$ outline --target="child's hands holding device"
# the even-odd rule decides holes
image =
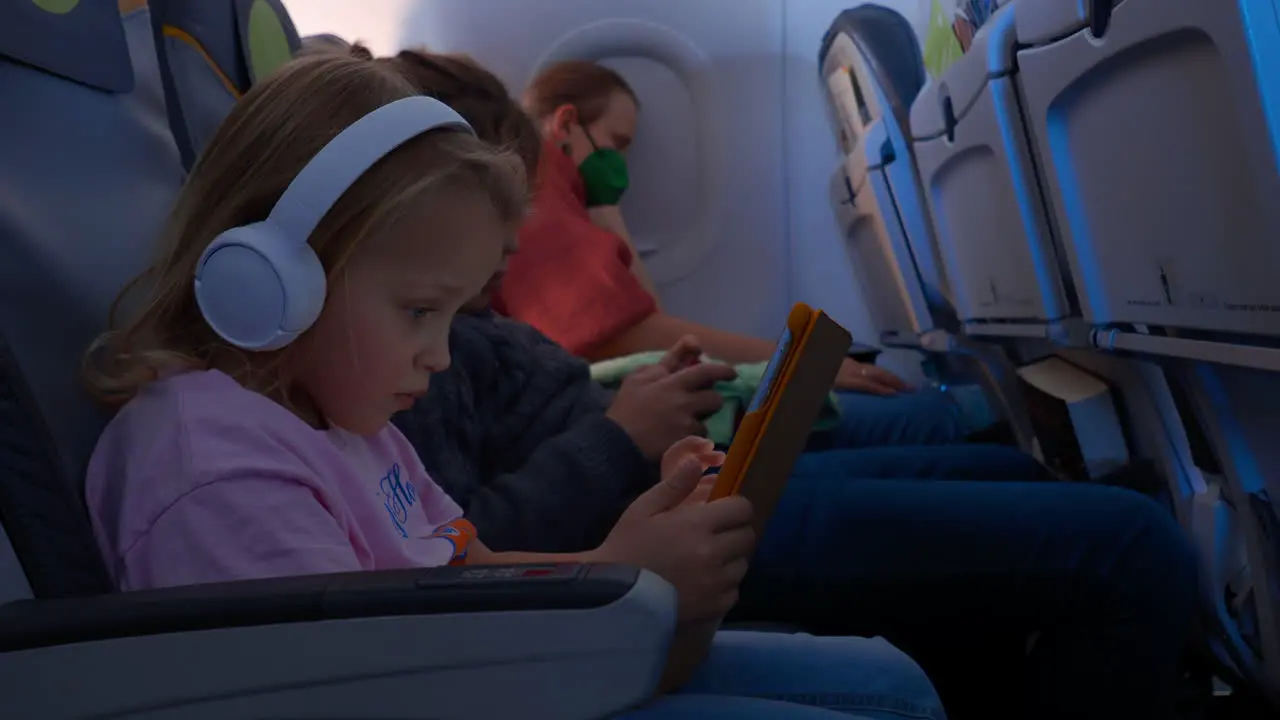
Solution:
[[[785,329],[726,457],[701,438],[687,438],[676,443],[663,457],[663,480],[629,508],[601,550],[630,548],[642,561],[634,563],[658,572],[676,586],[680,604],[680,620],[660,686],[663,691],[675,690],[688,680],[706,654],[721,619],[734,603],[757,534],[763,531],[826,396],[840,368],[852,337],[823,313],[798,303],[789,315]],[[685,338],[663,360],[668,367],[684,367],[683,373],[706,367],[695,339]],[[666,547],[648,545],[654,531],[666,533]],[[707,467],[721,465],[720,475],[703,478]]]
[[[720,466],[725,462],[726,454],[718,450],[713,442],[705,438],[694,436],[689,436],[678,442],[664,454],[661,467],[661,477],[668,477],[679,470],[679,465],[690,457],[698,462],[704,474],[695,489],[683,502],[687,504],[703,503],[708,501],[717,479],[717,475],[705,475],[707,470]]]
[[[653,571],[674,585],[678,594],[678,616],[681,622],[719,619],[737,602],[738,586],[747,571],[748,558],[756,545],[751,504],[745,497],[735,496],[716,502],[688,502],[693,496],[704,500],[711,487],[702,480],[707,467],[718,465],[724,458],[706,440],[694,437],[677,442],[664,456],[662,479],[625,511],[597,553],[600,561],[630,564]]]
[[[690,436],[676,443],[663,455],[661,477],[667,477],[677,472],[679,465],[690,457],[698,462],[704,474],[694,491],[684,500],[685,504],[707,502],[718,476],[705,474],[708,469],[722,466],[727,455],[723,452],[716,450],[713,442],[705,438],[694,436]]]

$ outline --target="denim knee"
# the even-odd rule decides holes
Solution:
[[[1175,604],[1189,618],[1197,602],[1199,582],[1199,557],[1188,534],[1179,524],[1173,514],[1151,499],[1132,491],[1130,502],[1142,508],[1134,510],[1135,517],[1147,527],[1146,541],[1135,548],[1133,561],[1137,566],[1149,568],[1156,581],[1161,581],[1163,602]]]
[[[857,684],[841,692],[823,693],[784,692],[762,693],[760,697],[798,704],[815,706],[872,717],[917,718],[921,720],[945,720],[946,715],[939,695],[923,669],[914,659],[883,638],[843,637],[832,636],[818,637],[803,635],[815,641],[815,648],[826,645],[819,657],[837,664],[843,647],[862,653],[874,647],[875,664],[860,664]]]
[[[1107,515],[1102,520],[1111,523],[1110,532],[1100,534],[1095,540],[1101,545],[1106,544],[1116,551],[1114,576],[1102,579],[1113,597],[1130,606],[1127,611],[1140,613],[1152,623],[1163,625],[1159,631],[1168,634],[1188,630],[1198,602],[1199,559],[1189,537],[1170,512],[1155,500],[1131,490],[1109,487],[1095,487],[1102,501],[1098,508]],[[1107,571],[1104,566],[1094,568],[1099,572]]]
[[[843,712],[814,707],[803,706],[765,699],[716,695],[683,694],[665,696],[654,700],[642,707],[620,716],[615,716],[614,720],[876,720],[863,715],[851,715]]]
[[[991,479],[1026,481],[1055,481],[1059,478],[1046,466],[1030,454],[1016,447],[1001,445],[972,444],[967,447],[984,449],[980,451],[986,454],[987,461],[986,467],[995,469],[1002,474]]]
[[[681,692],[749,697],[778,701],[879,718],[939,720],[945,717],[938,694],[922,668],[912,658],[882,638],[815,636],[800,634],[723,631],[717,634],[707,660]]]

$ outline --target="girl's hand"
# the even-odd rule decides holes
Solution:
[[[707,361],[698,339],[692,335],[685,335],[666,353],[659,364],[672,373]]]
[[[699,464],[703,476],[693,491],[683,502],[687,504],[705,503],[718,476],[705,474],[708,469],[721,466],[725,459],[725,453],[716,450],[713,442],[705,438],[690,436],[679,441],[670,447],[663,456],[661,466],[661,476],[665,478],[675,473],[684,460],[691,459]]]
[[[744,497],[736,496],[712,502],[690,502],[690,498],[700,486],[705,468],[704,461],[710,457],[705,445],[687,440],[679,442],[664,458],[664,474],[659,483],[635,500],[619,520],[602,546],[595,554],[600,561],[629,564],[653,571],[675,586],[679,599],[679,617],[681,621],[709,620],[723,616],[737,601],[739,584],[746,573],[748,559],[755,546],[751,505]],[[682,446],[683,459],[676,461],[674,451]]]

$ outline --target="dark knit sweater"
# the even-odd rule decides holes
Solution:
[[[611,396],[590,378],[587,365],[525,324],[491,315],[457,317],[451,333],[451,369],[433,376],[428,394],[411,409],[392,418],[417,450],[433,479],[462,507],[486,545],[495,550],[573,552],[596,548],[626,506],[657,479],[656,465],[648,461],[626,433],[604,415]]]

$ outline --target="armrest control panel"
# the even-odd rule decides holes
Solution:
[[[480,585],[520,583],[557,584],[569,583],[580,579],[586,572],[587,566],[571,564],[551,564],[543,565],[471,566],[449,566],[432,569],[427,576],[419,578],[414,585],[419,588],[462,587]]]

